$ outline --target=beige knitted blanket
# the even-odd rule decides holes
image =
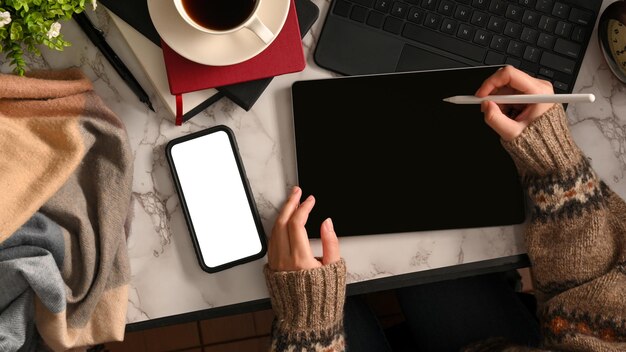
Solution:
[[[35,298],[35,320],[37,329],[47,347],[57,351],[123,339],[126,317],[129,275],[129,268],[126,244],[126,224],[129,212],[133,166],[126,130],[118,117],[108,109],[94,92],[90,81],[79,69],[33,72],[26,77],[0,74],[0,220],[0,245],[39,211],[60,226],[64,241],[64,258],[60,273],[65,285],[66,306],[64,311],[52,312],[44,306],[39,298]]]

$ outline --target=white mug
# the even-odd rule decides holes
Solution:
[[[236,26],[226,29],[221,29],[209,28],[200,24],[193,20],[191,16],[188,13],[183,4],[183,0],[173,0],[176,8],[181,17],[191,26],[196,29],[206,33],[218,35],[233,33],[242,29],[242,28],[246,28],[251,31],[265,43],[269,43],[274,39],[275,35],[261,20],[258,15],[260,6],[263,0],[255,0],[255,6],[248,18]]]

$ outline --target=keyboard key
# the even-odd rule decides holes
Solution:
[[[571,75],[573,74],[576,66],[576,62],[572,60],[559,56],[549,52],[544,52],[541,58],[540,63],[541,65],[551,69]]]
[[[485,13],[477,11],[476,10],[472,16],[471,23],[479,27],[480,27],[484,28],[487,24],[488,19],[489,15]]]
[[[521,43],[517,41],[510,41],[510,42],[507,49],[507,54],[517,57],[522,57],[523,54],[525,49],[525,44]]]
[[[569,84],[573,82],[574,80],[572,76],[573,75],[566,74],[562,72],[554,72],[554,80]]]
[[[523,15],[522,19],[522,23],[532,27],[535,28],[538,26],[540,19],[540,15],[536,12],[530,10],[526,10]]]
[[[503,52],[505,51],[508,45],[509,40],[502,36],[498,35],[494,35],[492,40],[490,44],[490,48]]]
[[[525,27],[522,32],[521,38],[520,39],[525,42],[527,43],[534,44],[536,43],[539,35],[539,31],[526,27]]]
[[[522,15],[523,17],[523,10],[521,7],[510,4],[511,5],[508,5],[505,17],[512,20],[517,21],[521,21]]]
[[[517,68],[520,68],[522,62],[520,60],[510,57],[508,57],[505,62],[505,64],[513,66]]]
[[[360,22],[365,22],[369,10],[368,9],[361,6],[355,5],[352,9],[350,16],[351,19]]]
[[[490,5],[489,7],[489,11],[494,14],[500,16],[504,16],[505,12],[506,14],[506,9],[507,5],[504,1],[500,0],[493,0]]]
[[[505,56],[501,54],[497,53],[493,51],[489,51],[485,59],[485,64],[490,65],[496,65],[503,64],[505,61]]]
[[[457,0],[458,3],[467,4],[465,5],[470,5],[472,2],[472,0]]]
[[[397,18],[388,15],[383,26],[383,30],[384,30],[388,32],[396,34],[400,34],[402,30],[404,23],[405,22]]]
[[[561,72],[555,72],[554,76],[554,80],[557,81],[559,81],[567,84],[571,84],[573,81],[573,77],[572,75]]]
[[[457,34],[457,37],[470,41],[473,39],[475,33],[475,29],[472,27],[468,25],[464,24],[460,24]]]
[[[452,17],[452,16],[454,12],[455,5],[452,1],[448,0],[442,0],[437,11],[445,16],[447,16]]]
[[[536,5],[536,0],[519,0],[519,4],[527,8],[534,8]]]
[[[375,9],[384,13],[388,13],[390,10],[392,5],[392,1],[388,0],[377,0],[374,7]]]
[[[366,23],[368,25],[377,28],[381,28],[383,24],[384,20],[384,14],[377,11],[371,11],[368,16]]]
[[[534,77],[536,77],[537,73],[539,69],[539,65],[538,64],[527,61],[522,61],[522,62],[519,68],[528,74]]]
[[[554,4],[553,0],[538,0],[535,9],[541,12],[547,13],[551,13],[553,8],[553,4]]]
[[[542,30],[542,31],[550,33],[553,33],[556,27],[557,21],[556,19],[543,15],[542,14],[539,24],[538,29]]]
[[[422,8],[430,10],[435,11],[437,7],[437,0],[423,0],[421,4]]]
[[[570,9],[571,8],[567,5],[559,2],[557,2],[554,7],[552,11],[552,15],[563,19],[567,19],[569,15]]]
[[[525,50],[523,58],[528,61],[535,63],[539,62],[539,59],[542,52],[541,50],[535,47],[529,46],[527,46]]]
[[[503,18],[495,17],[497,16],[492,16],[489,21],[487,28],[492,31],[498,33],[502,33],[505,27],[505,22],[506,22]]]
[[[519,24],[511,22],[507,22],[504,32],[504,34],[512,38],[518,39],[520,37],[522,30],[522,26]]]
[[[473,6],[473,7],[481,9],[487,9],[489,5],[490,1],[491,0],[473,0],[472,4]]]
[[[554,47],[554,51],[569,57],[576,59],[579,57],[581,49],[580,45],[570,41],[558,38]]]
[[[416,7],[411,7],[409,10],[408,16],[408,20],[412,22],[417,24],[421,24],[423,20],[424,16],[423,12]]]
[[[448,18],[444,18],[441,28],[441,31],[448,34],[454,35],[456,32],[457,26],[457,22],[454,20]]]
[[[346,1],[342,0],[337,0],[333,9],[333,13],[340,16],[344,17],[348,17],[348,16],[350,12],[351,4]]]
[[[459,20],[464,21],[466,22],[470,20],[472,12],[472,9],[466,6],[460,5],[456,7],[456,9],[454,17],[455,18]]]
[[[420,5],[421,1],[422,0],[403,0],[411,4],[418,5]]]
[[[555,33],[556,34],[560,36],[569,38],[570,35],[573,29],[573,24],[562,21],[559,21],[556,26]]]
[[[559,81],[555,81],[553,82],[553,86],[556,90],[557,89],[564,91],[568,91],[569,87],[569,85],[565,83]]]
[[[586,32],[584,28],[579,26],[575,26],[572,33],[571,39],[576,42],[581,43],[583,43],[585,39]]]
[[[439,15],[431,13],[427,13],[424,24],[426,26],[433,29],[438,30],[440,26],[442,21],[442,17]]]
[[[483,46],[488,46],[490,43],[493,36],[492,34],[486,31],[482,30],[479,29],[476,33],[476,34],[474,38],[474,42]]]
[[[571,11],[569,18],[569,21],[581,25],[586,26],[590,25],[593,18],[593,13],[575,8],[574,7]]]
[[[409,23],[407,23],[402,33],[404,37],[423,43],[448,52],[458,53],[459,55],[471,60],[482,63],[486,53],[484,48],[463,41],[459,39],[423,28]]]
[[[349,0],[359,5],[361,5],[368,8],[373,8],[374,4],[374,0]]]
[[[551,79],[552,78],[554,77],[555,72],[552,70],[545,68],[541,67],[539,71],[539,74],[547,77]]]
[[[556,37],[553,36],[545,33],[541,33],[539,36],[537,43],[538,46],[544,49],[548,49],[552,50],[554,47],[556,41]]]
[[[405,3],[399,1],[395,1],[393,4],[391,11],[391,15],[392,15],[399,18],[406,18],[408,11],[408,5]]]

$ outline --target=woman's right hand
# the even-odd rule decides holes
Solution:
[[[514,139],[522,133],[525,128],[551,108],[555,104],[551,103],[534,104],[524,105],[520,104],[510,105],[503,104],[499,105],[493,102],[483,102],[481,110],[484,114],[485,122],[500,135],[503,140],[510,141]],[[490,95],[521,94],[555,94],[551,83],[547,81],[534,78],[524,72],[517,69],[512,66],[506,66],[495,73],[483,82],[482,86],[478,90],[475,95],[478,97],[484,97]]]

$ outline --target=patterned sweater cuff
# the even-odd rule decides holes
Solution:
[[[512,141],[502,141],[502,145],[509,152],[522,176],[541,177],[570,170],[580,165],[583,155],[571,137],[565,112],[561,104],[556,104],[552,108],[526,128],[522,134]]]
[[[346,267],[345,262],[342,258],[340,261],[314,269],[284,272],[273,271],[265,264],[264,271],[273,309],[276,315],[277,328],[284,330],[298,331],[309,330],[326,330],[333,326],[341,325],[343,318],[343,309],[345,298],[345,289]]]

